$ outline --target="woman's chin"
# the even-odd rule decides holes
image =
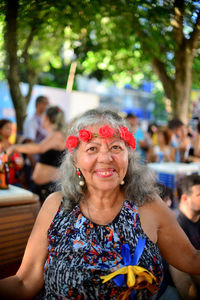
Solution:
[[[112,180],[108,181],[102,181],[94,184],[95,188],[96,189],[101,191],[105,191],[103,192],[108,191],[119,190],[120,185],[119,182],[115,182],[114,180],[110,181]]]

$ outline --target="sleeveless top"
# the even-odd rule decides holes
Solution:
[[[47,151],[41,154],[40,154],[39,158],[39,162],[44,164],[52,166],[57,168],[58,167],[60,166],[62,158],[63,158],[65,151],[66,150],[59,151],[61,150],[57,150],[51,149]]]
[[[122,209],[115,219],[107,225],[97,225],[85,217],[82,213],[78,205],[70,212],[63,209],[61,204],[52,222],[48,231],[48,235],[49,245],[48,249],[49,253],[44,268],[44,281],[45,281],[43,293],[44,296],[38,299],[47,299],[51,300],[56,299],[69,299],[73,300],[78,299],[87,299],[91,300],[95,299],[117,299],[120,293],[127,290],[126,280],[121,286],[117,286],[112,279],[103,284],[100,276],[109,274],[124,266],[121,254],[121,248],[123,244],[128,244],[130,249],[131,255],[133,255],[139,237],[146,238],[146,243],[143,252],[139,260],[138,265],[149,270],[156,278],[153,288],[154,292],[159,289],[161,282],[163,269],[162,264],[162,260],[157,245],[150,240],[141,228],[140,219],[136,205],[132,202],[125,200]],[[151,299],[151,294],[148,289],[144,289],[139,290],[135,290],[134,300],[140,300]]]

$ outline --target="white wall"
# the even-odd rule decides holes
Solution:
[[[72,92],[67,93],[67,95],[69,106],[69,113],[68,115],[70,120],[86,111],[86,110],[96,108],[99,106],[99,96],[94,94],[83,92],[76,91],[72,91]]]
[[[56,88],[52,87],[42,86],[36,85],[34,88],[30,103],[29,104],[27,112],[29,114],[33,114],[35,111],[35,99],[40,95],[44,95],[48,97],[51,106],[52,105],[58,105],[65,113],[66,117],[66,121],[68,122],[75,117],[87,110],[90,109],[98,107],[99,103],[99,96],[91,93],[82,92],[76,91],[68,92],[67,93],[65,89]]]

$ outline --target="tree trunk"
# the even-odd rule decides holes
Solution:
[[[36,80],[36,76],[34,72],[33,75],[29,74],[29,81],[31,81],[29,85],[29,90],[26,96],[23,96],[21,92],[20,87],[19,68],[17,54],[17,27],[18,5],[18,0],[6,0],[6,18],[5,39],[6,43],[7,65],[8,67],[7,76],[10,92],[13,104],[15,109],[17,125],[17,131],[21,136],[23,129],[23,122],[26,115],[26,111],[27,105],[30,99],[31,94],[33,85]]]
[[[195,52],[198,48],[199,44],[200,30],[200,13],[199,9],[190,35],[186,38],[184,34],[184,18],[186,3],[186,1],[182,0],[174,0],[174,18],[171,23],[173,26],[174,39],[176,43],[174,54],[175,66],[175,74],[174,78],[170,78],[166,71],[167,67],[159,58],[155,57],[152,62],[153,68],[155,72],[158,76],[163,86],[165,93],[166,97],[171,100],[173,117],[180,118],[186,125],[188,122],[188,117],[190,98],[190,94],[192,82],[192,69],[194,58]]]
[[[189,105],[190,101],[190,95],[192,80],[192,68],[194,56],[191,50],[186,46],[181,50],[177,52],[176,57],[176,70],[174,86],[174,99],[172,99],[173,115],[178,118],[181,119],[186,125],[188,122]]]
[[[176,72],[174,80],[173,80],[167,76],[163,63],[158,59],[154,59],[153,64],[153,68],[162,83],[166,97],[171,100],[172,109],[172,113],[173,117],[178,118],[186,124],[188,123],[188,114],[190,98],[190,94],[192,81],[192,73],[193,55],[190,49],[186,49],[182,48],[178,53],[177,51],[176,63],[175,68],[176,66]]]

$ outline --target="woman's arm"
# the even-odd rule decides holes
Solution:
[[[160,250],[161,254],[168,263],[181,271],[186,272],[192,274],[200,274],[200,251],[196,250],[191,243],[185,233],[179,225],[176,220],[174,212],[169,209],[162,200],[159,199],[155,201],[155,205],[154,210],[157,216],[159,222],[158,231],[158,236],[157,243]]]
[[[194,274],[200,274],[200,251],[195,249],[182,229],[176,220],[174,212],[170,210],[162,200],[158,196],[155,200],[145,204],[144,206],[140,208],[141,220],[142,227],[146,234],[151,238],[153,242],[157,243],[162,256],[169,264],[182,271],[187,273]]]
[[[52,134],[39,143],[17,144],[13,145],[7,149],[7,153],[9,157],[14,151],[16,151],[21,153],[30,154],[38,154],[43,153],[49,150],[50,149],[64,149],[64,136],[59,132],[57,131]]]
[[[57,211],[61,201],[61,194],[58,192],[49,196],[44,203],[39,213],[32,231],[28,241],[22,263],[20,267],[15,276],[13,276],[0,280],[0,299],[12,300],[16,300],[31,299],[38,294],[42,287],[44,282],[43,277],[43,272],[44,264],[46,260],[48,253],[48,248],[47,231]]]

